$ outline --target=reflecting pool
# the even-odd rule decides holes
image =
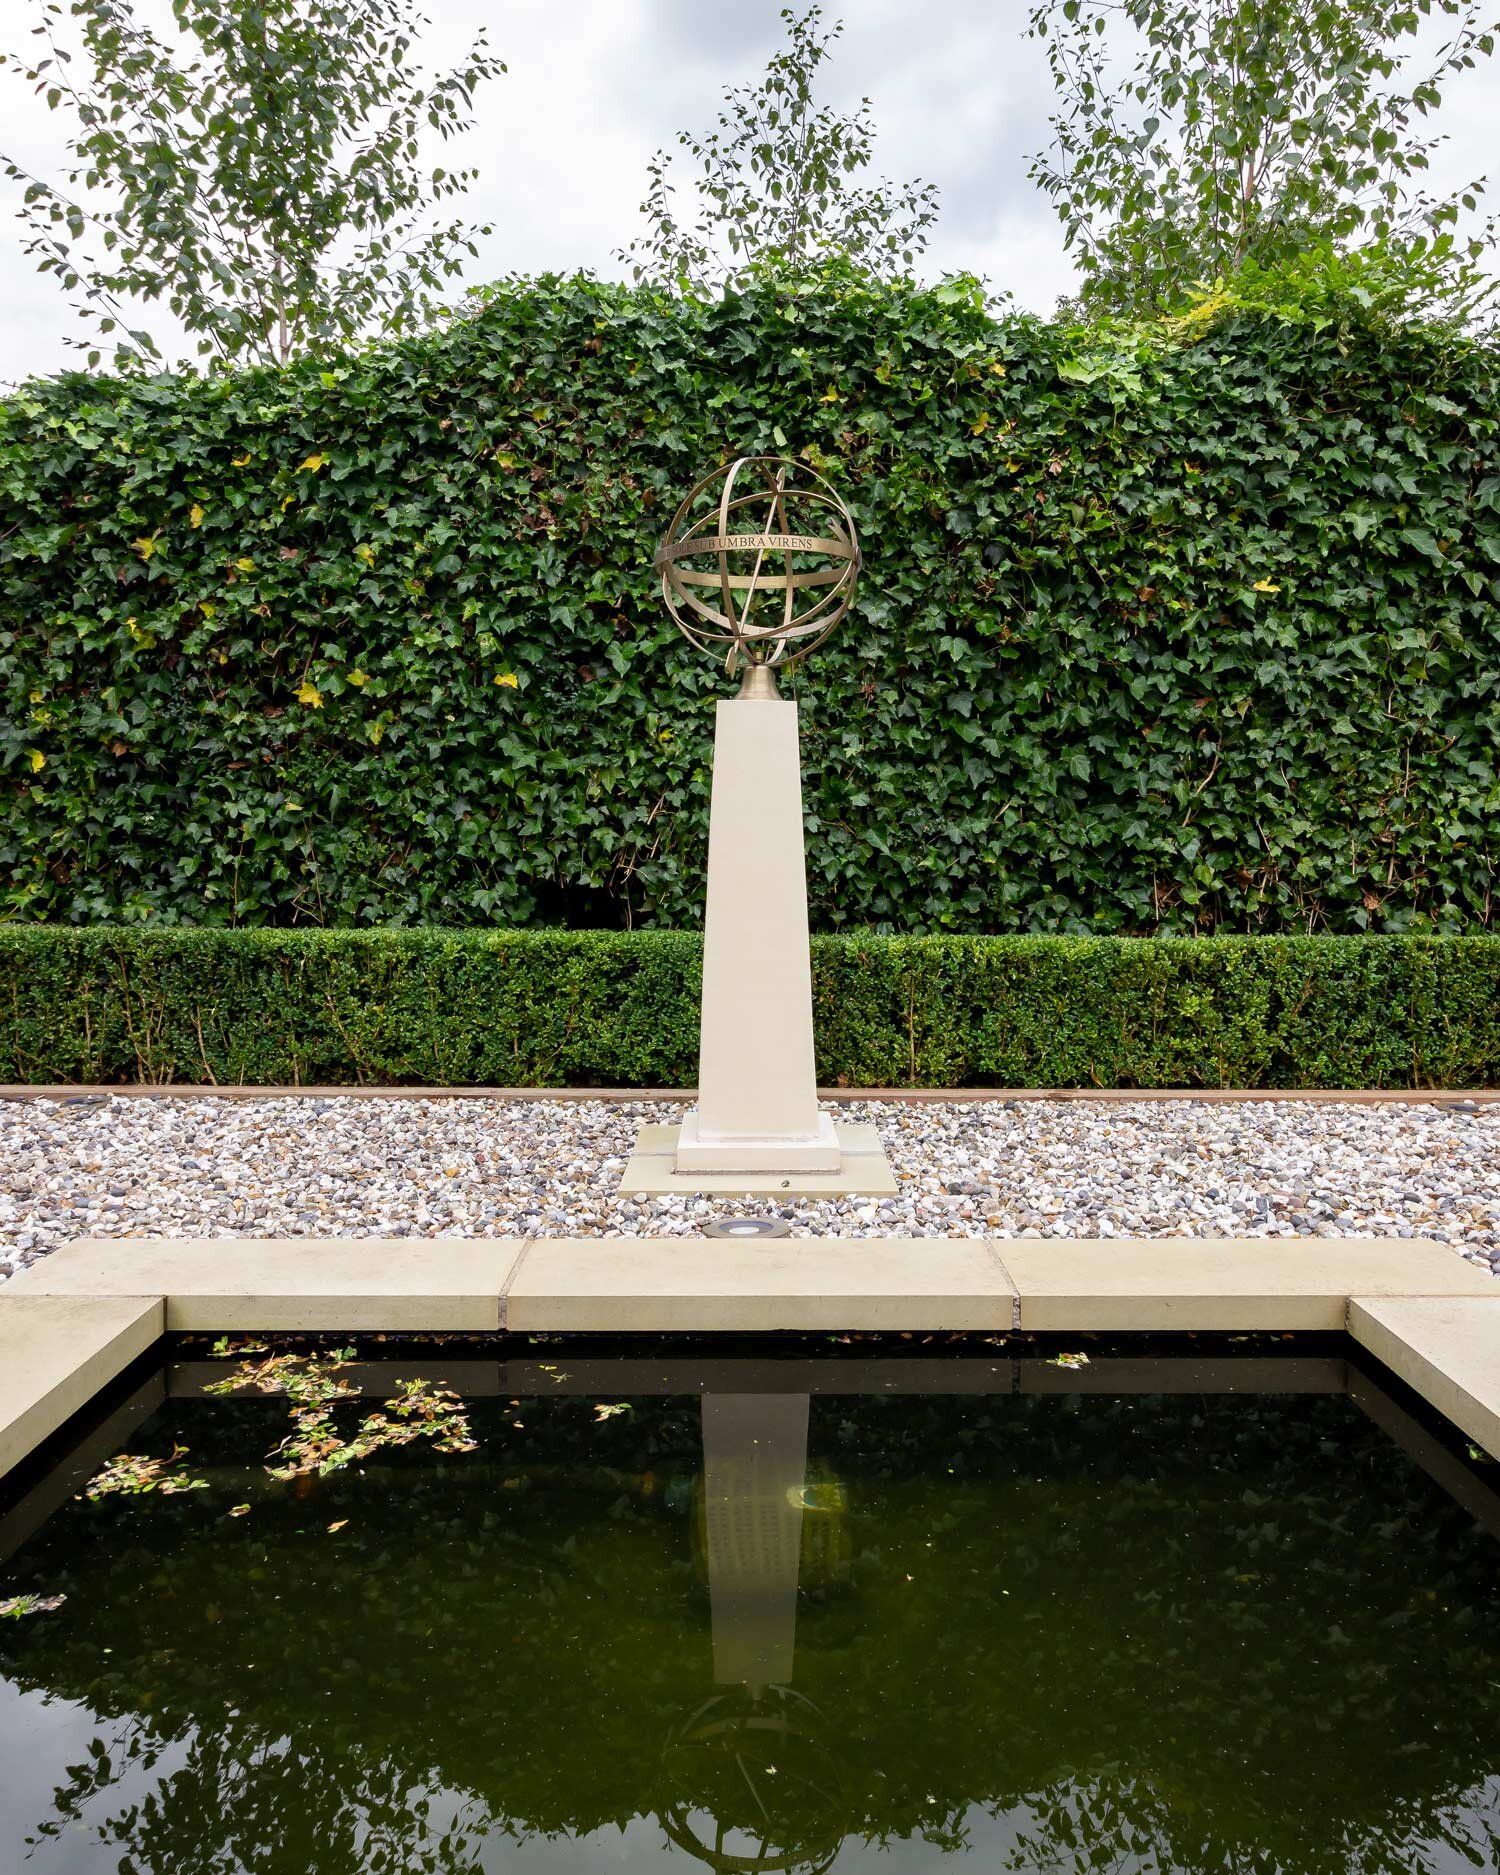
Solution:
[[[35,1875],[479,1875],[714,1870],[1112,1872],[1116,1875],[1453,1875],[1500,1868],[1500,1514],[1487,1480],[1340,1345],[1293,1352],[1251,1343],[1162,1359],[997,1341],[935,1356],[835,1348],[697,1358],[670,1352],[462,1343],[316,1366],[336,1378],[332,1398],[204,1390],[266,1354],[170,1349],[76,1450],[0,1506],[0,1596],[64,1597],[59,1606],[0,1621],[0,1871]],[[186,1487],[84,1494],[113,1460],[113,1475],[177,1480]],[[431,1403],[450,1385],[461,1403],[431,1432]],[[165,1462],[153,1473],[121,1473],[120,1456]]]

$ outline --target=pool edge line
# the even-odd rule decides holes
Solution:
[[[762,1332],[1249,1332],[1346,1331],[1483,1449],[1500,1458],[1500,1284],[1433,1240],[1329,1238],[1193,1239],[796,1238],[753,1244],[703,1238],[77,1239],[0,1287],[0,1477],[165,1332]]]

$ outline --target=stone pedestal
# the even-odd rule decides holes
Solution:
[[[839,1147],[831,1120],[819,1112],[816,1093],[797,704],[787,701],[738,698],[717,703],[705,925],[698,1105],[686,1116],[675,1154],[678,1172],[833,1172],[839,1165]]]
[[[896,1187],[871,1128],[841,1128],[819,1110],[816,1091],[797,704],[765,695],[718,701],[710,820],[698,1098],[669,1145],[662,1128],[644,1128],[621,1190],[707,1192],[770,1191],[889,1193]]]

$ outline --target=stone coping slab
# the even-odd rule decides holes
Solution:
[[[6,1473],[159,1339],[164,1329],[164,1307],[161,1298],[133,1299],[92,1296],[18,1296],[0,1298],[0,1475]]]
[[[699,1238],[605,1239],[533,1238],[527,1247],[509,1287],[505,1320],[512,1331],[693,1332],[996,1330],[1014,1326],[1014,1294],[993,1248],[984,1239],[709,1239]]]
[[[82,1238],[54,1252],[0,1287],[0,1306],[31,1295],[164,1297],[167,1331],[445,1331],[496,1332],[504,1326],[500,1299],[525,1243],[520,1239],[397,1238],[240,1238],[194,1239]]]
[[[1436,1242],[1390,1238],[1270,1238],[1024,1239],[995,1240],[995,1248],[1019,1296],[1019,1328],[1036,1331],[1330,1331],[1343,1328],[1350,1294],[1496,1296],[1496,1281]]]
[[[1492,1456],[1500,1457],[1500,1294],[1483,1298],[1422,1296],[1351,1297],[1348,1327],[1353,1337]]]

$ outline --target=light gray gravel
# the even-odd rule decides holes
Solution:
[[[831,1109],[843,1118],[877,1123],[902,1187],[895,1198],[791,1201],[637,1197],[616,1188],[639,1123],[679,1114],[661,1103],[339,1098],[329,1099],[128,1098],[0,1102],[0,1280],[78,1235],[677,1235],[731,1212],[781,1213],[803,1234],[1108,1236],[1414,1235],[1436,1238],[1500,1274],[1500,1107],[1321,1105],[1299,1102],[875,1102]]]

